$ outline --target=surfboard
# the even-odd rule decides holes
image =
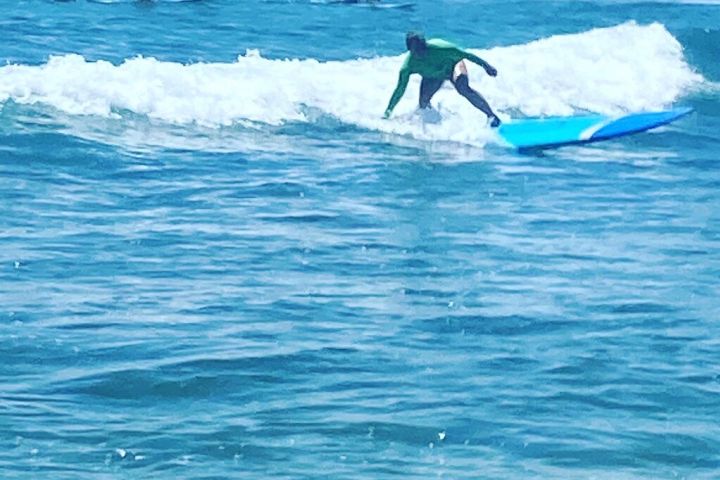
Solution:
[[[381,3],[374,3],[370,4],[362,4],[359,6],[364,6],[376,9],[394,9],[411,10],[415,8],[415,3],[387,3],[389,4]]]
[[[693,108],[678,108],[674,109],[650,112],[634,113],[614,117],[598,115],[563,117],[531,118],[512,120],[501,125],[498,129],[499,136],[513,147],[520,149],[538,149],[553,148],[568,145],[581,144],[611,139],[645,131],[670,123],[692,112]]]
[[[375,9],[401,9],[410,10],[415,8],[415,3],[410,2],[400,3],[388,3],[378,0],[320,0],[318,1],[313,1],[310,3],[331,4],[338,4],[353,5],[359,7],[363,7]]]

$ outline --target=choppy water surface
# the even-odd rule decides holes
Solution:
[[[397,8],[298,1],[17,2],[0,12],[0,200],[0,475],[4,478],[352,478],[717,478],[720,474],[720,299],[720,211],[719,6],[712,2],[496,2],[420,1]],[[389,122],[380,119],[397,77],[405,30],[418,27],[471,48],[499,69],[495,80],[471,65],[471,81],[505,117],[601,112],[609,114],[687,105],[697,112],[673,126],[613,142],[522,156],[503,147],[478,113],[447,87],[435,99],[439,115],[431,122],[416,113],[417,78]]]

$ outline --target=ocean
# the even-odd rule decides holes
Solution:
[[[718,479],[720,470],[720,1],[544,0],[397,0],[352,4],[306,0],[90,1],[6,0],[0,16],[0,479],[614,479]],[[433,119],[416,111],[419,79],[414,77],[391,119],[382,119],[402,62],[407,30],[420,30],[466,47],[498,68],[496,79],[470,63],[469,79],[504,119],[594,113],[610,115],[675,107],[694,107],[694,114],[660,129],[608,142],[522,154],[503,145],[484,117],[447,85],[433,99]]]

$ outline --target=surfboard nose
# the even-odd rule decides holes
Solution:
[[[626,115],[611,122],[596,131],[590,138],[590,140],[603,140],[645,131],[670,123],[694,111],[689,107],[682,107],[669,110],[654,112],[648,112]]]

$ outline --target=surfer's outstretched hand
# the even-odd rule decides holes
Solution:
[[[489,76],[496,77],[497,75],[497,70],[493,67],[489,65],[485,68],[486,72]]]

